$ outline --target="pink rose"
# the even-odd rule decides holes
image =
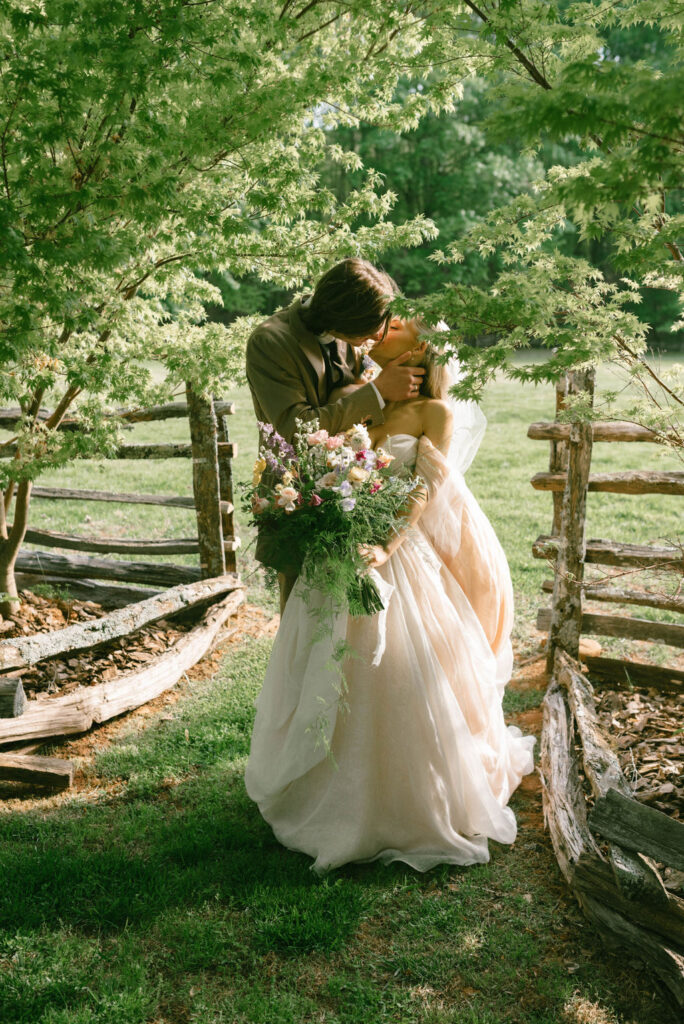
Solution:
[[[327,430],[323,429],[319,429],[318,431],[312,433],[307,436],[307,441],[310,446],[326,443],[329,436]]]
[[[383,485],[381,481],[375,481],[369,488],[371,496],[381,489]]]
[[[325,441],[325,447],[330,451],[334,450],[340,447],[344,444],[344,437],[339,435],[333,436],[328,436]]]
[[[322,499],[317,493],[312,493],[310,501],[310,506],[316,507],[322,504]]]
[[[266,498],[262,497],[254,497],[252,504],[252,510],[254,514],[258,515],[263,513],[270,506],[270,502]]]

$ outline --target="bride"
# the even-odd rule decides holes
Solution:
[[[511,844],[516,837],[516,817],[506,803],[524,775],[532,771],[534,738],[503,722],[502,696],[511,671],[512,588],[506,558],[492,528],[462,478],[480,440],[484,419],[469,404],[448,401],[448,371],[437,364],[435,348],[419,338],[418,324],[394,319],[384,340],[372,349],[372,359],[382,366],[411,348],[413,364],[427,368],[418,396],[384,407],[385,422],[371,431],[372,442],[390,451],[396,472],[405,467],[420,479],[408,512],[384,547],[369,548],[364,552],[387,609],[376,616],[352,617],[339,611],[332,615],[332,627],[321,637],[316,606],[330,599],[307,591],[299,580],[287,602],[259,698],[246,777],[246,788],[281,844],[314,857],[313,869],[320,873],[352,861],[402,861],[423,872],[441,863],[464,865],[488,861],[488,839]],[[350,652],[340,667],[334,656],[341,640]]]

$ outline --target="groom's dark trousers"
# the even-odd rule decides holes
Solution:
[[[361,421],[372,427],[383,422],[382,405],[376,390],[369,382],[336,401],[328,402],[330,390],[330,372],[326,373],[326,366],[321,339],[306,328],[301,318],[302,300],[298,299],[288,307],[276,313],[257,327],[248,340],[246,355],[246,372],[257,420],[271,424],[288,441],[292,440],[297,419],[308,420],[318,419],[320,427],[333,435]],[[259,530],[255,555],[263,564],[279,570],[281,614],[300,567],[286,564],[274,534]],[[335,351],[331,353],[335,362],[347,367],[350,377],[360,373],[359,360],[352,346],[340,341],[332,341]]]

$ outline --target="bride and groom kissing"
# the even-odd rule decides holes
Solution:
[[[254,331],[247,345],[247,376],[257,417],[291,442],[297,420],[315,420],[332,435],[364,422],[373,446],[390,450],[397,473],[407,466],[422,484],[401,527],[385,542],[364,552],[369,566],[379,572],[391,597],[382,615],[357,617],[339,613],[327,635],[321,635],[310,595],[297,586],[297,565],[280,574],[281,622],[259,698],[246,777],[247,790],[281,843],[314,858],[313,869],[322,872],[354,860],[400,860],[424,871],[439,863],[470,864],[488,860],[488,838],[510,844],[516,836],[516,819],[507,804],[522,775],[533,770],[533,739],[505,725],[500,701],[511,670],[512,588],[506,558],[493,530],[462,477],[474,450],[472,415],[449,397],[450,376],[429,336],[415,321],[402,321],[390,312],[396,287],[390,277],[362,259],[347,259],[328,270],[311,293],[270,317]],[[362,380],[361,348],[369,340],[380,371],[373,381]],[[261,530],[255,556],[266,565],[278,538]],[[339,667],[333,654],[341,641],[351,653]],[[325,709],[325,737],[315,728]],[[343,677],[344,713],[340,711],[340,669]]]

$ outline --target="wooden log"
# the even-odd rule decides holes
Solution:
[[[671,646],[684,647],[684,625],[658,622],[640,618],[584,612],[581,618],[581,632],[584,633],[664,643]],[[540,630],[548,630],[552,620],[551,609],[538,609],[536,626]]]
[[[144,704],[175,684],[210,648],[219,630],[244,600],[244,591],[235,590],[206,611],[200,623],[190,632],[184,635],[165,652],[142,669],[124,673],[106,683],[84,687],[64,696],[31,701],[22,718],[0,721],[0,743],[30,741],[40,737],[66,735],[87,731],[95,723],[101,723]]]
[[[233,506],[234,500],[233,487],[232,458],[221,445],[230,441],[228,419],[217,411],[221,403],[214,402],[214,409],[217,419],[219,446],[218,457],[219,489],[222,506],[230,506],[230,512],[221,511],[221,522],[226,572],[236,572],[236,542]]]
[[[606,794],[596,801],[589,818],[589,825],[592,830],[623,847],[643,854],[678,870],[684,870],[684,824],[654,808],[638,802],[610,788]]]
[[[568,448],[569,430],[568,438],[560,440],[551,440],[550,447],[549,472],[554,473],[563,473],[567,472],[568,456]],[[568,389],[575,380],[566,373],[556,384],[555,391],[556,418],[565,408]],[[562,495],[554,491],[552,495],[553,511],[551,530],[552,535],[559,535],[561,528],[562,504]]]
[[[5,780],[17,781],[39,786],[46,786],[58,790],[64,790],[72,785],[74,771],[74,763],[67,760],[50,757],[22,755],[11,753],[0,753],[0,779]]]
[[[160,592],[160,588],[131,587],[123,585],[109,585],[86,579],[68,579],[61,576],[41,573],[33,574],[23,572],[14,574],[18,591],[31,590],[37,586],[46,585],[65,593],[65,599],[89,601],[93,601],[105,608],[119,608],[155,596]]]
[[[656,688],[668,692],[681,693],[684,689],[684,670],[641,663],[628,660],[610,658],[599,656],[583,656],[582,660],[587,666],[593,679],[597,677],[611,680],[611,686],[631,688],[636,685]]]
[[[556,650],[554,670],[559,682],[566,691],[570,708],[581,740],[582,760],[586,777],[596,798],[603,796],[611,787],[630,798],[632,790],[623,774],[618,758],[603,736],[596,713],[592,686],[581,672],[579,664],[562,651]],[[609,852],[609,857],[618,888],[628,898],[646,898],[657,906],[667,901],[667,894],[661,878],[655,869],[637,855],[611,845]]]
[[[187,417],[187,406],[185,402],[175,402],[146,408],[129,409],[121,408],[111,413],[106,414],[106,418],[117,419],[130,423],[145,422]],[[17,407],[0,409],[0,428],[10,429],[16,425],[22,417],[22,410]],[[236,410],[235,403],[230,401],[219,401],[214,403],[217,416],[226,416],[234,414]],[[58,429],[62,430],[77,429],[82,425],[75,417],[70,417],[63,420]],[[37,419],[42,422],[50,418],[52,414],[51,410],[41,409],[37,415]]]
[[[219,477],[217,424],[212,402],[199,396],[188,382],[186,391],[193,457],[193,485],[200,552],[200,572],[202,577],[215,577],[226,571],[220,504],[221,499]]]
[[[617,756],[610,748],[601,732],[596,712],[592,686],[581,672],[579,664],[560,649],[555,655],[554,672],[567,695],[568,703],[577,726],[581,741],[583,765],[587,779],[596,798],[603,796],[611,788],[617,789],[626,796],[631,797],[632,791],[623,774]]]
[[[0,679],[0,718],[13,718],[21,716],[25,710],[27,701],[23,687],[21,678],[17,676],[13,676],[5,679]]]
[[[635,605],[675,611],[684,613],[684,597],[657,593],[629,588],[625,589],[611,586],[608,577],[608,582],[584,584],[583,589],[584,599],[608,603]],[[545,580],[542,584],[542,591],[547,592],[553,592],[553,580]]]
[[[581,586],[584,569],[586,497],[592,450],[591,429],[590,424],[578,422],[572,424],[568,444],[568,458],[563,495],[558,553],[556,559],[551,617],[547,648],[547,669],[552,672],[555,651],[558,647],[574,657],[578,656],[582,611],[582,597]],[[573,392],[593,396],[594,377],[593,370],[577,371],[572,375]]]
[[[540,774],[542,784],[544,817],[560,869],[568,882],[572,882],[575,866],[584,851],[598,853],[598,849],[587,825],[585,800],[580,781],[572,734],[572,725],[563,691],[557,679],[553,676],[543,701],[543,717]]]
[[[97,619],[77,623],[51,632],[0,640],[0,672],[26,667],[67,652],[86,650],[120,637],[129,635],[142,627],[196,605],[218,597],[242,586],[237,576],[231,574],[187,585],[177,586],[151,598]]]
[[[603,492],[634,495],[645,494],[684,495],[684,472],[626,471],[626,472],[593,474],[588,477],[588,490],[592,492]],[[558,492],[565,490],[566,473],[537,473],[531,480],[532,485],[536,490]]]
[[[653,569],[678,570],[684,569],[684,552],[678,547],[659,547],[643,545],[622,544],[608,540],[591,539],[586,541],[585,563]],[[540,535],[534,543],[532,549],[533,558],[551,559],[556,557],[558,549],[558,537],[545,535]]]
[[[588,918],[595,924],[603,940],[609,944],[627,948],[657,974],[674,995],[679,1005],[684,1005],[684,956],[676,951],[671,949],[657,937],[647,930],[634,924],[626,917],[618,913],[593,896],[583,893],[581,899],[583,909]]]
[[[573,888],[601,901],[624,916],[660,935],[677,948],[684,950],[684,900],[675,895],[664,890],[664,900],[656,903],[640,896],[631,899],[616,885],[615,878],[610,866],[594,854],[583,853],[576,866],[573,878]],[[621,850],[618,846],[612,850]]]
[[[186,402],[176,402],[140,409],[119,409],[112,415],[117,418],[131,423],[170,419],[171,418],[186,418],[188,414],[188,408]],[[214,406],[217,416],[226,416],[234,414],[236,410],[235,403],[230,401],[215,401]]]
[[[611,842],[609,849],[609,859],[614,878],[620,892],[629,902],[644,901],[651,907],[668,907],[668,893],[654,863],[639,853],[634,853]],[[684,914],[679,922],[681,930],[680,938],[684,941]]]
[[[67,500],[82,501],[86,500],[112,502],[127,504],[142,504],[190,509],[194,509],[194,499],[190,497],[167,495],[123,493],[65,488],[52,488],[35,486],[32,491],[32,498],[38,498],[54,500]]]
[[[201,577],[197,567],[160,563],[117,561],[77,555],[58,555],[50,552],[21,550],[16,561],[16,569],[21,572],[29,572],[37,575],[48,574],[71,578],[81,579],[90,577],[136,583],[159,584],[164,587],[193,582]]]
[[[136,443],[120,445],[111,456],[96,456],[84,455],[83,458],[100,458],[144,460],[159,460],[192,457],[192,445],[184,442],[168,442],[166,443],[152,443],[148,444]],[[13,443],[0,449],[0,458],[6,458],[13,457],[17,451],[17,445]],[[230,444],[225,451],[232,457],[237,456],[237,448],[236,444]]]
[[[629,442],[645,442],[658,443],[662,442],[662,436],[643,426],[627,421],[595,421],[591,424],[593,441],[608,442],[624,441]],[[534,440],[567,441],[570,435],[570,423],[564,423],[556,421],[540,421],[531,424],[528,429],[527,437]]]
[[[162,555],[179,554],[190,554],[198,552],[199,544],[196,538],[159,539],[103,538],[82,537],[36,529],[27,529],[24,539],[25,542],[63,549],[107,553],[154,554]]]

